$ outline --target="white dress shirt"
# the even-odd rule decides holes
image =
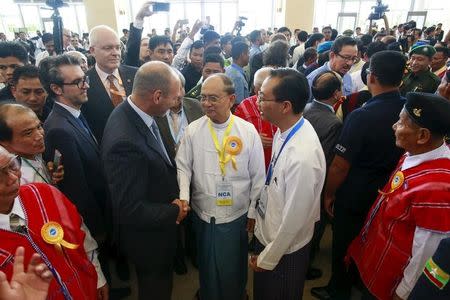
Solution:
[[[261,191],[264,185],[264,177],[265,169],[263,148],[260,137],[253,125],[234,115],[234,122],[229,136],[238,136],[242,142],[242,151],[236,156],[237,170],[233,169],[231,162],[227,163],[225,167],[225,179],[233,185],[233,206],[216,206],[216,182],[222,179],[218,156],[208,124],[209,120],[207,115],[189,124],[184,133],[176,158],[178,173],[178,180],[180,188],[180,199],[189,201],[192,208],[202,220],[209,223],[213,216],[216,220],[216,224],[229,223],[247,213],[249,218],[255,218],[255,205],[260,196]],[[211,121],[220,145],[231,117],[224,124],[216,124]],[[192,187],[192,197],[190,197],[190,187]]]
[[[402,299],[407,299],[409,295],[414,287],[424,268],[426,261],[433,255],[442,239],[450,237],[450,232],[441,232],[433,231],[420,227],[416,227],[412,247],[412,256],[403,272],[403,278],[397,287],[396,292]],[[443,145],[431,151],[421,154],[410,156],[407,152],[407,156],[404,161],[401,168],[402,171],[419,165],[424,162],[437,159],[444,158],[450,159],[450,151],[447,145],[444,142]]]
[[[96,64],[95,63],[95,68],[100,78],[100,79],[104,86],[109,96],[111,96],[110,93],[110,81],[107,79],[109,75],[114,75],[115,79],[114,80],[114,84],[118,90],[121,95],[125,95],[126,94],[125,90],[123,86],[122,80],[118,69],[115,69],[113,73],[109,74],[100,69],[100,67]]]
[[[106,283],[106,279],[103,273],[98,259],[98,255],[96,250],[98,246],[97,242],[92,237],[89,230],[83,222],[80,229],[85,232],[84,247],[85,251],[88,258],[94,266],[98,277],[97,284],[97,288],[103,287]],[[0,214],[0,229],[11,231],[10,224],[10,214],[14,213],[15,215],[19,216],[21,225],[26,225],[26,219],[25,214],[20,203],[19,197],[16,197],[11,211],[9,214]]]
[[[255,235],[265,247],[258,257],[257,266],[267,270],[272,270],[276,267],[283,255],[292,253],[300,249],[309,243],[313,235],[315,223],[320,219],[320,197],[325,178],[326,164],[322,147],[315,131],[311,124],[305,119],[303,125],[292,137],[287,143],[280,155],[273,171],[272,178],[267,188],[268,199],[264,219],[257,213]],[[273,139],[272,156],[276,156],[289,133],[295,125],[281,134],[279,129]]]
[[[35,182],[44,183],[51,183],[51,178],[50,178],[48,170],[46,169],[46,165],[42,158],[41,153],[34,158],[36,159],[31,159],[21,158],[22,162],[21,167],[21,177],[20,181],[21,185]]]

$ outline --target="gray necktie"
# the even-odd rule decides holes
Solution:
[[[162,151],[165,155],[170,165],[172,165],[170,159],[163,142],[160,134],[159,129],[155,121],[154,120],[151,126],[151,130],[157,141]]]

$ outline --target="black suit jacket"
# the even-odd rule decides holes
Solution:
[[[55,149],[59,150],[62,155],[61,162],[64,166],[64,179],[58,184],[58,188],[75,204],[94,238],[100,239],[105,237],[106,227],[105,220],[106,208],[108,196],[106,184],[100,159],[100,152],[98,146],[95,141],[77,122],[74,116],[67,110],[58,104],[54,104],[53,109],[44,124],[46,149],[44,155],[45,161],[53,161]]]
[[[104,86],[94,66],[87,73],[90,80],[88,92],[88,97],[89,101],[82,106],[82,111],[86,119],[98,142],[101,143],[104,128],[109,116],[114,108],[109,95]],[[127,96],[131,95],[135,73],[136,75],[137,68],[121,65],[119,68],[119,73]]]
[[[176,165],[174,160],[169,164],[165,155],[148,127],[127,101],[123,101],[112,113],[106,125],[101,150],[102,158],[113,207],[113,221],[115,236],[121,249],[131,262],[154,272],[164,274],[171,270],[176,247],[176,221],[179,210],[177,206],[170,203],[179,196]]]
[[[166,115],[162,117],[156,117],[155,119],[158,125],[162,138],[167,150],[169,156],[174,160],[176,153],[176,145],[171,133],[167,117]],[[200,102],[196,99],[188,98],[183,98],[183,109],[185,114],[187,118],[188,124],[198,119],[204,115],[201,106]]]
[[[133,26],[133,23],[131,23],[130,26],[128,38],[126,46],[126,52],[123,64],[136,67],[140,67],[143,63],[140,59],[139,53],[140,51],[140,44],[141,42],[143,29],[139,29]]]
[[[334,149],[336,145],[339,136],[342,129],[342,123],[336,116],[329,108],[314,101],[306,105],[304,112],[304,116],[311,124],[315,130],[318,136],[322,146],[325,155],[327,166],[329,166],[334,157]]]

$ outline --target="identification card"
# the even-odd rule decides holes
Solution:
[[[268,187],[269,186],[265,185],[261,193],[260,198],[257,204],[257,210],[260,216],[264,219],[266,212],[268,197],[267,191]]]
[[[231,183],[225,180],[221,180],[216,183],[216,205],[219,206],[232,206],[233,204],[233,188]]]

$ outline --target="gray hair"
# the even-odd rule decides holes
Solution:
[[[99,41],[102,37],[103,33],[106,31],[108,31],[114,34],[117,38],[119,41],[119,38],[117,34],[113,29],[108,26],[104,25],[99,25],[92,28],[89,34],[89,44],[91,47],[96,46]]]

